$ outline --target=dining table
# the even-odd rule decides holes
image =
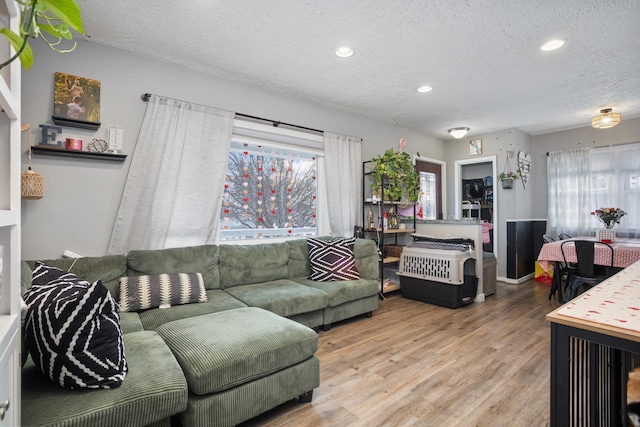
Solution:
[[[569,239],[561,240],[545,243],[538,254],[537,261],[543,271],[548,272],[552,265],[557,266],[562,263],[577,263],[577,257],[574,244],[568,244],[564,246],[566,261],[563,255],[561,248],[562,243],[566,241],[581,240],[585,240],[598,241],[595,236],[579,236]],[[640,260],[640,239],[620,238],[616,238],[613,242],[609,243],[613,250],[613,267],[621,268],[625,268]],[[609,249],[603,245],[595,245],[594,250],[594,264],[609,266],[611,257]],[[560,275],[554,274],[551,288],[549,296],[551,298],[557,291],[560,302],[562,302]],[[558,267],[554,270],[557,273]]]

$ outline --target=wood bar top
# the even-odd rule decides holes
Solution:
[[[604,334],[640,343],[640,260],[622,271],[575,298],[547,315],[546,319],[551,322]]]

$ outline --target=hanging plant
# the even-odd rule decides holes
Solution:
[[[407,201],[414,203],[418,200],[419,188],[419,175],[415,168],[410,155],[402,151],[403,143],[401,139],[401,149],[396,152],[391,149],[386,150],[384,154],[372,159],[374,164],[372,189],[376,192],[384,191],[384,197],[386,201],[399,201],[405,196]]]
[[[518,169],[514,172],[511,171],[511,169],[508,157],[507,157],[505,162],[505,166],[504,171],[498,174],[497,179],[500,181],[503,188],[508,189],[512,188],[515,180],[519,179],[521,176],[521,171],[522,170]]]
[[[33,52],[28,42],[29,38],[41,38],[52,49],[60,53],[66,53],[74,50],[76,46],[75,41],[70,49],[64,49],[58,48],[63,39],[72,40],[74,36],[71,30],[76,30],[80,35],[84,33],[80,10],[75,0],[17,0],[20,10],[20,18],[19,33],[15,32],[6,27],[0,28],[0,33],[5,36],[16,52],[12,57],[0,64],[0,69],[19,58],[26,71],[33,65]]]

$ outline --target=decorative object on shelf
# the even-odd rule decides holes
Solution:
[[[108,148],[108,144],[106,140],[104,139],[97,138],[93,138],[87,147],[87,151],[92,152],[101,153],[105,152]]]
[[[38,126],[42,129],[42,135],[40,145],[50,147],[62,147],[62,141],[56,141],[57,134],[59,134],[62,132],[62,128],[58,126],[44,125],[42,124]]]
[[[386,150],[384,154],[372,159],[374,166],[372,187],[374,194],[380,194],[382,188],[385,201],[399,201],[404,195],[409,202],[415,203],[418,199],[419,187],[419,175],[415,168],[410,155],[402,151],[406,140],[402,137],[399,150],[395,152],[391,149]]]
[[[33,52],[28,42],[29,38],[41,38],[52,49],[57,52],[62,53],[73,51],[76,46],[75,41],[71,48],[65,49],[60,47],[63,39],[72,40],[74,36],[72,29],[83,35],[84,33],[80,10],[75,0],[40,1],[36,0],[21,0],[19,34],[5,27],[0,29],[0,33],[6,37],[17,53],[0,65],[0,69],[19,58],[26,71],[33,65]],[[48,39],[53,36],[53,40]]]
[[[97,130],[100,126],[100,81],[83,77],[71,75],[66,73],[56,72],[54,80],[54,112],[52,119],[54,124],[93,130]]]
[[[601,110],[600,109],[600,114],[592,118],[592,127],[599,129],[603,129],[610,128],[615,126],[621,122],[621,113],[613,113],[611,108],[606,108]]]
[[[531,156],[529,153],[519,152],[518,155],[518,167],[519,173],[522,179],[523,186],[526,190],[526,185],[528,181],[530,175],[531,167]]]
[[[505,160],[505,167],[502,173],[498,174],[497,179],[501,182],[502,188],[509,189],[513,188],[514,182],[516,180],[520,177],[521,172],[519,168],[517,171],[512,173],[508,155]]]
[[[121,153],[123,149],[123,140],[124,136],[123,135],[124,131],[122,127],[120,127],[116,124],[115,126],[109,126],[108,133],[108,148],[110,152],[117,154]]]
[[[401,255],[404,245],[392,244],[385,244],[384,247],[384,252],[385,256],[390,257],[399,258]]]
[[[375,229],[374,219],[374,215],[371,207],[368,208],[367,217],[367,224],[366,228],[369,230]]]
[[[476,140],[471,140],[469,144],[470,145],[469,150],[470,148],[470,155],[478,155],[482,154],[482,140],[480,139],[474,139]]]
[[[471,128],[465,127],[455,127],[457,128],[452,128],[448,130],[448,133],[456,139],[460,139],[464,137],[470,129]]]
[[[66,150],[82,151],[83,141],[79,139],[73,138],[67,138],[66,141]]]
[[[400,217],[399,213],[395,210],[393,206],[392,206],[389,211],[388,216],[388,228],[391,229],[398,229],[399,227],[400,221]]]
[[[41,199],[44,195],[44,177],[32,171],[31,162],[31,147],[29,147],[28,156],[29,163],[28,166],[28,170],[21,174],[21,198],[25,200],[36,200]]]

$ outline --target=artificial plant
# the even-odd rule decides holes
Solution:
[[[372,171],[373,179],[372,187],[376,192],[383,188],[385,200],[392,201],[396,201],[401,200],[404,194],[408,201],[414,203],[418,200],[419,188],[419,175],[415,168],[410,155],[400,150],[395,152],[393,149],[387,149],[384,154],[372,159],[374,166]]]
[[[20,8],[20,17],[19,32],[17,33],[6,27],[0,28],[0,33],[6,37],[16,52],[11,58],[0,64],[0,69],[19,58],[26,71],[33,65],[33,52],[28,42],[29,38],[41,38],[49,47],[58,52],[63,53],[73,51],[77,45],[74,41],[72,48],[62,49],[58,47],[64,39],[69,40],[73,39],[72,29],[81,34],[84,33],[80,10],[75,0],[16,0]]]

